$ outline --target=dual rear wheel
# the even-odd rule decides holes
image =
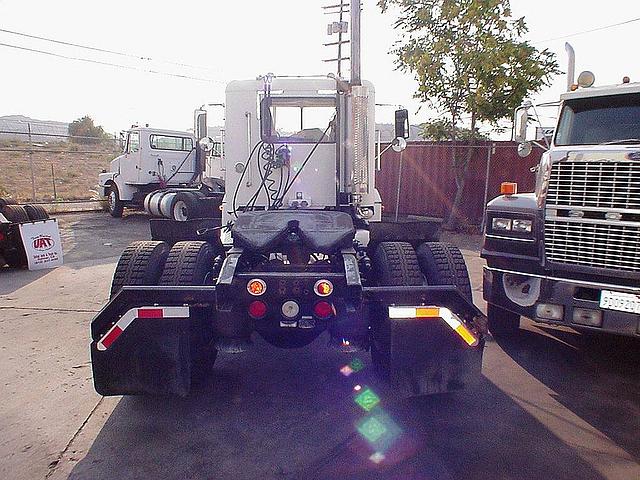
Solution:
[[[194,286],[212,284],[211,274],[215,252],[207,242],[195,241],[176,242],[171,249],[167,243],[159,241],[139,241],[131,244],[123,252],[116,267],[112,283],[111,292],[112,298],[125,286],[163,285],[168,286],[190,285]],[[212,330],[204,313],[194,308],[191,313],[191,336],[190,340],[191,356],[191,384],[196,385],[201,383],[213,366],[218,352],[213,346]]]
[[[378,245],[372,258],[376,282],[380,286],[454,285],[467,299],[472,300],[472,291],[467,268],[463,256],[458,248],[450,244],[433,242],[424,243],[416,250],[407,242],[383,242]],[[391,372],[391,323],[385,311],[373,320],[372,329],[371,355],[374,369],[379,376],[388,380]]]

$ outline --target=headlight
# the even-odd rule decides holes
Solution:
[[[533,223],[531,220],[515,219],[512,222],[512,231],[519,233],[532,233],[532,228]]]
[[[512,229],[512,219],[500,218],[495,217],[497,218],[493,218],[492,223],[492,230],[497,231],[504,232],[513,230]]]

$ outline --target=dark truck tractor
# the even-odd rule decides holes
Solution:
[[[488,203],[485,222],[486,228],[482,256],[488,262],[484,272],[484,297],[488,304],[489,328],[495,336],[518,333],[521,315],[542,323],[567,326],[592,333],[601,332],[640,338],[640,84],[626,80],[620,85],[593,88],[593,74],[583,71],[575,85],[570,78],[570,91],[561,96],[559,121],[550,145],[537,166],[536,193],[518,194],[513,191]],[[516,140],[523,142],[518,151],[525,156],[531,152],[531,143],[526,141],[529,104],[516,110]]]

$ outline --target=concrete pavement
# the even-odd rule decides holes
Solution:
[[[0,381],[0,478],[19,479],[135,479],[139,478],[194,479],[329,479],[333,478],[430,479],[468,478],[489,479],[640,479],[640,387],[640,344],[626,340],[601,337],[586,338],[570,330],[536,326],[526,320],[521,336],[513,342],[487,342],[482,380],[475,390],[402,401],[372,376],[368,354],[344,355],[327,348],[324,335],[307,348],[281,351],[259,340],[251,351],[237,356],[219,354],[212,377],[188,398],[102,398],[93,391],[88,351],[90,318],[106,299],[117,255],[130,240],[148,238],[145,216],[129,215],[122,220],[95,213],[61,216],[67,265],[49,272],[0,271]],[[385,459],[376,458],[357,428],[369,417],[354,401],[356,385],[373,390],[382,400],[374,413],[393,435]],[[479,306],[482,261],[477,254],[478,239],[453,237],[449,240],[463,245]],[[346,378],[338,370],[356,357],[364,362],[364,370]]]

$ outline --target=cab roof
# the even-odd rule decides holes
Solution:
[[[562,101],[566,100],[582,98],[600,97],[605,96],[640,93],[640,83],[636,82],[637,83],[627,83],[616,85],[611,85],[607,86],[579,88],[576,91],[563,93],[560,97]]]

